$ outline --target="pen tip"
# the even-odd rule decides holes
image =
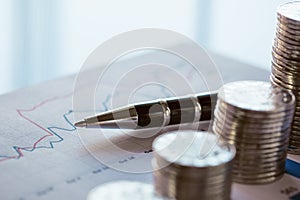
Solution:
[[[80,122],[76,122],[75,125],[77,127],[86,127],[86,125],[87,125],[85,121],[78,121]]]

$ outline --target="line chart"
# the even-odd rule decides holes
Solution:
[[[25,115],[24,113],[33,111],[42,106],[50,102],[70,97],[73,94],[71,93],[69,94],[48,99],[43,101],[29,109],[18,109],[16,110],[19,116],[28,122],[37,127],[46,133],[46,134],[41,137],[32,144],[33,145],[28,147],[14,146],[12,147],[16,153],[17,154],[12,156],[0,155],[0,162],[13,159],[19,159],[24,156],[23,151],[32,152],[37,149],[48,148],[54,148],[54,143],[58,143],[63,141],[65,139],[59,135],[56,131],[58,130],[62,130],[66,131],[71,132],[76,130],[76,127],[72,124],[68,118],[68,116],[74,111],[70,110],[63,114],[63,118],[67,123],[70,127],[71,128],[63,128],[54,126],[44,127]],[[55,136],[56,138],[55,140],[51,140],[49,143],[50,146],[38,146],[38,144],[46,138],[51,136]]]
[[[64,128],[57,126],[48,126],[42,125],[30,118],[25,114],[35,110],[51,102],[60,100],[65,99],[71,97],[74,93],[69,93],[62,96],[58,96],[47,99],[28,109],[15,109],[19,117],[25,120],[32,125],[36,127],[45,133],[45,134],[32,143],[32,145],[28,146],[12,146],[12,148],[16,154],[14,155],[0,155],[0,163],[8,160],[17,159],[24,157],[23,152],[32,152],[37,149],[54,149],[54,144],[62,142],[65,139],[56,131],[60,130],[70,132],[76,131],[76,128],[69,119],[68,116],[72,114],[75,110],[69,110],[62,115],[63,120],[64,120],[70,128]],[[112,94],[108,94],[101,103],[101,107],[102,107],[101,111],[107,111],[109,106],[109,102],[112,98]],[[47,146],[38,146],[42,141],[51,136],[55,136],[55,139],[51,140]],[[165,97],[170,97],[170,92],[164,87],[160,88],[161,93],[165,95]],[[146,93],[142,93],[138,95],[140,95],[152,99],[154,95],[150,95]]]

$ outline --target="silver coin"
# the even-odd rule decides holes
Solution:
[[[299,126],[300,118],[300,112],[299,111],[295,111],[294,114],[293,121],[297,122]],[[299,109],[298,107],[297,109]]]
[[[243,151],[248,153],[245,154],[249,155],[247,154],[251,155],[256,153],[257,155],[257,153],[266,154],[274,152],[285,151],[286,151],[287,147],[287,144],[284,144],[280,145],[280,146],[267,149],[265,149],[257,151],[257,149],[251,149],[237,148],[238,151]]]
[[[280,80],[283,80],[285,82],[292,84],[292,85],[300,87],[300,77],[293,76],[287,75],[289,74],[284,74],[280,72],[277,72],[275,68],[273,68],[272,71],[273,74],[275,74],[276,78]]]
[[[243,112],[236,111],[226,108],[222,108],[220,105],[219,107],[215,109],[215,115],[219,117],[217,118],[221,121],[228,119],[233,122],[243,122],[256,123],[257,125],[262,124],[266,125],[267,124],[274,123],[272,124],[282,123],[284,119],[285,120],[289,120],[290,115],[294,114],[294,108],[292,107],[286,109],[288,110],[282,111],[278,114],[274,113],[267,115],[269,114],[261,114],[263,113],[258,114],[254,114]]]
[[[188,179],[194,179],[203,178],[204,175],[208,180],[212,178],[213,179],[218,176],[223,176],[228,169],[227,164],[221,165],[217,167],[208,168],[204,169],[193,168],[188,167],[179,165],[178,164],[170,163],[164,167],[160,167],[165,164],[167,161],[160,157],[156,154],[152,164],[153,164],[154,168],[155,169],[164,173],[173,175],[177,174],[178,177],[184,176]],[[205,174],[202,173],[205,169]],[[154,167],[159,167],[157,168]]]
[[[294,1],[296,2],[292,2],[286,3],[280,6],[277,10],[278,16],[282,18],[284,20],[290,21],[292,23],[296,25],[300,25],[300,2]]]
[[[298,137],[300,133],[299,129],[299,126],[297,126],[297,127],[293,125],[291,132],[291,135],[296,135],[297,136],[298,134]]]
[[[296,147],[292,145],[290,145],[288,151],[288,153],[293,154],[300,154],[300,150],[299,147],[300,146]]]
[[[269,128],[264,128],[260,130],[259,128],[250,128],[252,129],[244,128],[235,128],[231,127],[225,123],[219,123],[218,122],[214,123],[214,125],[216,128],[216,130],[222,133],[222,135],[229,135],[233,137],[233,138],[248,139],[262,139],[260,140],[266,139],[270,139],[278,137],[285,137],[285,135],[283,134],[289,133],[290,129],[290,125],[288,128],[280,130],[280,128],[276,129],[273,129],[274,131],[267,129]]]
[[[232,116],[230,112],[228,112],[222,113],[219,109],[217,110],[216,108],[214,115],[216,116],[219,123],[222,124],[224,123],[233,124],[240,127],[244,127],[251,128],[255,127],[262,128],[275,128],[280,127],[284,128],[288,126],[293,117],[294,111],[292,111],[288,112],[288,115],[284,116],[278,116],[278,119],[267,119],[259,118],[251,119],[250,117],[246,117]]]
[[[289,33],[293,31],[287,31],[286,29],[282,29],[282,28],[278,26],[276,29],[276,32],[284,37],[286,37],[292,40],[299,42],[300,40],[300,39],[299,35],[291,33]]]
[[[233,181],[238,183],[247,184],[265,184],[274,182],[280,179],[283,175],[283,173],[281,174],[279,174],[275,176],[273,176],[262,178],[259,179],[255,177],[251,179],[251,178],[238,177],[238,174],[235,174],[233,177]]]
[[[299,83],[300,78],[299,77],[291,76],[287,74],[284,74],[280,72],[276,72],[276,69],[273,68],[272,71],[273,74],[275,74],[276,78],[283,81],[299,87],[300,84]]]
[[[256,152],[257,153],[265,154],[277,151],[277,149],[279,149],[285,151],[287,149],[288,141],[289,143],[288,139],[285,143],[281,144],[274,145],[270,147],[264,148],[264,149],[260,147],[255,147],[249,148],[248,146],[244,145],[236,145],[237,152],[238,151],[249,152],[249,155],[250,155]],[[237,142],[235,141],[231,142],[234,144],[237,144]],[[245,157],[247,155],[248,153],[245,153]],[[230,143],[230,140],[229,141]]]
[[[154,175],[154,180],[156,191],[160,196],[166,197],[170,198],[171,197],[178,199],[197,199],[200,197],[204,198],[204,199],[208,198],[212,198],[216,193],[219,194],[228,193],[228,196],[230,196],[230,189],[231,181],[230,177],[226,176],[225,182],[223,177],[223,182],[215,184],[208,183],[205,178],[199,181],[199,179],[197,182],[193,181],[184,180],[176,178],[176,176],[169,176],[161,173],[155,170]],[[185,198],[179,198],[181,197],[185,194],[189,193],[190,192],[197,195],[196,197],[190,196],[189,196]],[[227,172],[228,176],[229,175],[231,174]],[[176,184],[176,188],[175,186],[174,184]],[[224,199],[228,199],[230,198],[226,198]]]
[[[290,141],[293,141],[295,143],[289,143],[292,144],[299,144],[300,146],[299,136],[296,136],[292,134],[291,136],[290,134]]]
[[[288,60],[288,62],[300,63],[299,56],[299,55],[291,53],[291,52],[288,53],[279,48],[277,48],[277,47],[273,45],[272,48],[273,51],[271,51],[277,55],[277,56],[281,56],[279,57],[286,59],[284,60]]]
[[[288,152],[291,154],[299,154],[300,150],[299,146],[300,148],[300,145],[299,144],[295,144],[291,143],[289,147]]]
[[[299,25],[297,25],[288,20],[287,20],[282,17],[278,15],[277,18],[278,21],[277,26],[281,27],[283,26],[287,29],[295,30],[299,31],[300,29]]]
[[[290,126],[289,129],[287,131],[281,130],[273,132],[272,131],[264,130],[264,132],[261,132],[253,130],[247,131],[247,129],[236,129],[228,128],[227,125],[225,125],[221,127],[219,127],[219,125],[214,124],[214,126],[215,126],[213,130],[218,134],[220,133],[220,135],[227,138],[227,139],[244,140],[253,141],[253,144],[256,139],[256,143],[267,143],[263,140],[275,140],[277,139],[286,137],[286,134],[289,134],[290,130]]]
[[[224,180],[229,177],[226,177],[231,170],[228,169],[227,171],[223,172],[223,174],[219,175],[206,175],[208,176],[202,175],[203,176],[186,177],[187,173],[182,172],[178,173],[174,172],[170,173],[166,173],[165,171],[161,170],[157,170],[153,173],[156,173],[154,174],[161,177],[158,178],[170,179],[175,178],[183,182],[187,182],[195,184],[193,185],[205,186],[210,188],[215,187],[213,188],[221,187],[225,184],[227,183]]]
[[[298,115],[294,115],[293,119],[293,123],[294,127],[295,125],[299,126],[300,122],[300,116]]]
[[[295,92],[295,88],[294,90],[290,88],[292,88],[292,86],[286,84],[277,79],[274,75],[273,77],[273,74],[271,74],[270,79],[270,81],[272,84],[277,86],[280,87],[291,90],[291,91]]]
[[[294,114],[299,116],[300,112],[300,102],[298,101],[297,100],[295,107],[295,109]]]
[[[215,109],[215,114],[221,122],[227,119],[227,121],[237,122],[239,123],[250,122],[247,124],[252,124],[254,123],[258,125],[269,125],[274,124],[274,125],[278,124],[282,124],[283,120],[288,120],[290,117],[290,115],[294,114],[294,109],[293,107],[289,108],[286,110],[279,113],[266,114],[266,113],[262,114],[262,113],[258,114],[254,114],[243,112],[236,111],[229,109],[225,109],[220,107],[217,109]]]
[[[271,74],[270,79],[274,85],[274,83],[275,83],[281,87],[291,91],[295,96],[296,104],[299,102],[300,87],[298,86],[296,86],[286,81],[285,81],[279,77],[275,75]]]
[[[266,153],[275,152],[278,150],[283,150],[286,146],[288,144],[289,140],[288,135],[286,139],[287,140],[283,140],[282,143],[266,144],[259,144],[243,143],[234,139],[230,138],[231,137],[226,137],[226,135],[221,135],[221,138],[234,145],[235,145],[237,150],[240,151],[244,152],[245,151],[246,153],[249,152],[249,154],[256,153]]]
[[[231,125],[229,126],[233,126],[253,128],[257,127],[257,129],[270,128],[276,128],[281,127],[283,128],[288,126],[290,125],[286,123],[289,123],[293,118],[293,116],[294,112],[290,112],[290,114],[291,115],[278,117],[278,119],[261,119],[260,121],[260,118],[256,119],[257,118],[249,120],[247,119],[250,117],[240,118],[236,116],[233,116],[228,113],[222,114],[224,113],[216,113],[215,116],[218,116],[218,122],[222,124],[222,123],[226,123]]]
[[[290,41],[289,40],[293,41],[294,47],[298,47],[300,43],[300,39],[299,35],[297,35],[293,34],[288,31],[281,29],[283,28],[277,27],[276,30],[276,34],[280,36],[281,39],[286,39],[282,41],[285,41],[286,43],[284,46],[284,47],[289,45],[291,43],[289,43]]]
[[[242,173],[242,172],[236,175],[240,178],[245,179],[246,179],[250,180],[255,178],[256,179],[262,179],[272,177],[276,177],[281,175],[284,174],[284,170],[282,169],[278,170],[274,170],[271,172],[264,172],[253,174],[249,174],[248,172]]]
[[[247,122],[247,120],[240,119],[234,118],[230,116],[227,113],[226,118],[219,118],[215,120],[219,128],[224,128],[228,127],[231,131],[234,127],[235,130],[246,130],[244,131],[251,130],[248,132],[262,131],[262,133],[267,132],[284,130],[290,127],[290,123],[295,117],[293,119],[293,113],[290,114],[292,115],[282,118],[281,117],[282,121],[276,120],[271,120],[260,122],[256,120],[252,120]],[[217,114],[214,116],[218,116],[221,114]]]
[[[295,52],[295,54],[298,54],[300,50],[300,46],[294,45],[290,45],[283,40],[282,40],[279,38],[275,37],[274,42],[273,40],[273,45],[280,49],[284,50],[288,52],[293,51],[291,52]]]
[[[290,140],[295,140],[297,142],[298,140],[300,145],[300,136],[299,135],[291,134],[290,136]]]
[[[223,113],[231,115],[240,118],[246,119],[246,118],[255,120],[256,119],[272,119],[284,116],[287,115],[284,113],[292,111],[293,109],[294,103],[287,105],[284,107],[273,112],[272,111],[272,115],[270,115],[271,112],[251,111],[247,111],[228,104],[220,99],[217,104],[219,110]],[[294,102],[294,95],[289,91],[290,92],[285,91],[283,97],[284,98],[280,100],[282,101],[286,101],[286,102],[290,101]]]
[[[285,164],[286,154],[282,155],[281,156],[280,154],[281,158],[276,158],[276,157],[280,157],[278,155],[274,158],[259,157],[255,158],[255,157],[245,159],[240,157],[236,158],[236,162],[237,164],[234,163],[234,167],[243,170],[245,170],[253,168],[257,169],[258,171],[262,171],[262,170],[266,171],[277,168],[279,164],[280,163],[281,163]],[[252,170],[248,172],[251,173],[256,170]],[[254,162],[254,159],[258,160],[256,161],[258,162]],[[239,155],[242,156],[244,155]],[[286,150],[285,152],[287,152]]]
[[[280,159],[282,160],[274,161],[270,161],[268,164],[267,162],[263,163],[254,163],[248,162],[244,160],[239,161],[240,163],[243,162],[243,165],[234,165],[233,168],[239,170],[239,172],[250,175],[250,174],[252,175],[256,173],[257,174],[267,173],[271,172],[275,172],[279,170],[281,171],[282,169],[284,172],[284,167],[286,160],[284,159]],[[266,176],[268,176],[267,174]]]
[[[300,58],[299,55],[296,54],[292,52],[286,52],[279,48],[273,45],[272,47],[273,51],[274,52],[279,55],[280,55],[285,58],[291,60],[298,62],[300,62]]]
[[[213,125],[217,128],[216,130],[222,133],[222,135],[229,135],[233,137],[233,138],[248,139],[261,139],[261,140],[265,139],[269,139],[281,137],[285,137],[285,133],[289,133],[290,129],[290,125],[289,125],[284,129],[283,130],[280,126],[275,128],[271,127],[270,128],[266,128],[264,127],[260,128],[260,126],[256,127],[254,123],[252,127],[248,124],[243,127],[243,124],[239,123],[239,125],[231,125],[227,123],[218,122],[217,118]]]
[[[180,179],[175,176],[171,176],[164,174],[160,173],[159,171],[155,171],[154,174],[154,179],[155,185],[157,189],[156,190],[158,194],[162,194],[159,196],[170,197],[176,197],[176,199],[183,194],[188,192],[189,191],[194,193],[198,193],[198,198],[201,196],[210,197],[214,194],[219,193],[223,193],[229,190],[230,191],[229,187],[231,182],[224,178],[230,178],[228,177],[222,178],[223,181],[219,183],[213,184],[210,183],[205,180],[207,179],[203,179],[196,181],[198,182]],[[172,182],[176,183],[176,188],[171,184],[169,183]],[[183,198],[186,199],[190,199],[192,198],[190,197],[188,198]],[[200,190],[202,192],[199,194]],[[231,174],[229,173],[227,172],[227,174]],[[176,191],[171,191],[174,190]]]
[[[293,69],[288,67],[287,65],[283,66],[283,65],[279,63],[275,63],[274,61],[270,62],[272,63],[272,73],[275,74],[276,74],[276,71],[280,71],[282,73],[292,76],[299,76],[300,74],[300,72],[297,72],[297,71]],[[299,68],[300,70],[300,67]]]
[[[251,142],[249,139],[242,139],[235,137],[236,138],[232,138],[232,136],[224,136],[223,134],[222,138],[225,138],[230,141],[233,141],[239,150],[241,149],[245,150],[244,149],[250,150],[249,149],[257,150],[257,151],[265,149],[263,148],[265,147],[269,147],[271,143],[265,140],[265,141],[255,142],[255,141],[253,138]],[[278,143],[284,141],[282,142],[288,143],[288,139],[279,139],[275,140],[273,139],[272,141],[273,143],[278,142]],[[271,148],[277,147],[281,144],[272,144]],[[243,143],[243,145],[240,145],[236,143]],[[257,141],[257,139],[255,140]],[[247,140],[247,144],[246,142]],[[255,148],[254,146],[255,144]]]
[[[284,137],[288,137],[289,136],[285,136],[283,135],[279,137],[281,138],[275,138],[277,139],[271,138],[273,139],[266,138],[260,139],[257,143],[258,139],[253,137],[254,138],[247,138],[235,137],[231,135],[227,135],[225,134],[221,137],[225,137],[228,140],[235,142],[243,143],[247,144],[268,144],[270,139],[273,142],[278,142],[282,140],[283,140]],[[242,147],[241,145],[241,149],[246,148],[244,144]],[[250,151],[249,154],[251,154]],[[247,143],[246,142],[247,140]]]
[[[283,121],[265,121],[265,123],[261,122],[260,124],[258,121],[245,120],[234,118],[228,114],[225,116],[217,112],[215,115],[214,123],[217,127],[222,129],[224,128],[227,130],[243,130],[250,133],[254,134],[254,132],[260,133],[268,133],[272,132],[277,134],[276,131],[282,131],[287,129],[290,127],[292,119],[293,119],[293,112],[290,113],[290,115],[280,119]]]
[[[281,84],[283,84],[290,88],[294,88],[289,90],[295,90],[295,91],[299,90],[300,86],[299,88],[299,85],[295,85],[298,83],[295,81],[286,79],[281,77],[277,75],[274,75],[275,79],[279,82],[281,82]],[[273,77],[273,74],[272,75]]]
[[[223,144],[223,146],[216,145],[219,141],[218,136],[205,132],[201,132],[201,133],[193,131],[178,131],[157,137],[153,143],[153,147],[154,151],[166,160],[170,162],[180,165],[186,165],[190,167],[198,167],[217,166],[221,164],[226,163],[232,160],[235,154],[235,148],[231,145],[227,145]],[[199,156],[202,156],[205,155],[205,160],[199,158]],[[204,139],[206,142],[202,143]],[[229,160],[225,160],[226,157]]]
[[[295,111],[293,119],[293,124],[294,126],[298,126],[299,128],[300,122],[300,115],[299,111]]]
[[[300,148],[300,145],[299,144],[295,144],[291,143],[289,147],[288,152],[291,154],[299,154],[300,150],[299,146]]]
[[[289,54],[293,54],[291,55],[295,57],[298,56],[299,58],[300,54],[300,50],[292,49],[286,47],[287,45],[285,46],[279,43],[275,40],[274,40],[273,44],[273,48],[275,48],[283,52]]]
[[[300,102],[298,101],[297,100],[295,107],[296,105],[295,109],[295,113],[299,113],[300,111]],[[298,94],[293,92],[295,91],[292,91],[293,93],[297,95]]]
[[[293,140],[297,142],[298,141],[299,142],[300,137],[299,139],[300,135],[296,133],[291,133],[290,136],[290,140]]]
[[[282,33],[276,32],[275,34],[277,38],[283,41],[288,45],[293,45],[298,46],[300,45],[298,40],[297,42],[296,40],[289,37],[285,37],[287,36],[280,34]]]
[[[298,115],[294,115],[294,118],[291,126],[293,129],[296,128],[295,131],[299,131],[300,127],[300,123],[299,118],[300,116]]]
[[[239,141],[236,140],[229,137],[226,137],[226,135],[221,135],[221,137],[222,139],[227,141],[227,142],[236,146],[237,151],[241,152],[245,152],[246,154],[269,153],[270,153],[283,150],[287,147],[289,139],[287,138],[281,143],[280,144],[264,145],[259,144],[259,143],[254,145],[248,144],[244,144]],[[215,132],[215,128],[213,128],[214,130]],[[218,132],[217,134],[219,134]]]
[[[286,23],[279,18],[278,19],[277,28],[281,28],[280,29],[288,32],[289,33],[293,35],[300,35],[300,28],[299,26],[291,25],[293,24]]]
[[[269,144],[259,144],[245,143],[241,144],[241,142],[236,141],[226,137],[222,135],[222,138],[228,140],[228,142],[232,141],[236,147],[237,150],[244,149],[250,150],[254,150],[258,152],[262,152],[266,150],[267,153],[270,149],[281,147],[279,146],[284,145],[288,145],[289,140],[288,138],[282,141],[282,144],[277,143]]]
[[[274,162],[271,162],[267,165],[266,163],[264,167],[263,167],[259,164],[250,164],[241,166],[234,166],[233,170],[234,169],[238,169],[241,175],[242,174],[247,175],[250,179],[252,176],[256,176],[257,178],[260,176],[264,176],[266,177],[270,175],[270,173],[276,173],[284,171],[285,160],[283,160],[283,161],[275,163],[274,165]]]
[[[255,167],[255,165],[249,166],[251,165],[245,166],[247,165],[241,166],[236,166],[236,168],[234,167],[233,169],[239,170],[240,174],[244,174],[244,176],[249,176],[247,177],[256,176],[258,179],[259,175],[261,176],[266,176],[264,177],[271,175],[268,173],[276,173],[284,171],[285,160],[275,165],[272,162],[272,165],[264,167],[264,168],[257,164]]]
[[[288,63],[291,62],[282,57],[281,59],[279,55],[278,55],[273,52],[272,53],[272,57],[273,63],[274,63],[278,66],[282,68],[284,71],[287,70],[290,72],[294,73],[292,74],[298,74],[299,72],[300,66],[299,62],[298,64],[294,63]]]
[[[234,167],[238,167],[241,169],[247,169],[253,167],[257,169],[263,168],[267,168],[275,166],[277,166],[277,164],[282,162],[285,163],[286,157],[286,152],[285,150],[285,154],[280,155],[276,155],[276,157],[271,157],[273,158],[267,157],[246,157],[243,155],[238,154],[236,159],[235,160]],[[248,172],[251,173],[253,172]],[[239,164],[236,164],[237,163]]]
[[[271,74],[270,77],[271,82],[276,85],[283,88],[290,90],[292,90],[294,94],[295,92],[298,93],[300,92],[300,87],[296,86],[293,85],[279,78],[275,75]]]
[[[140,183],[142,182],[127,181],[123,180],[125,181],[119,181],[103,184],[97,187],[90,191],[88,195],[87,200],[97,200],[101,199],[120,200],[130,200],[134,199],[155,200],[163,200],[163,198],[161,198],[155,195],[153,186],[150,184]]]
[[[247,158],[251,158],[252,159],[254,157],[260,159],[267,158],[280,157],[286,155],[286,151],[277,151],[261,154],[256,153],[255,155],[254,151],[252,154],[247,152],[245,151],[247,150],[241,150],[237,156],[236,157],[240,156],[245,157],[243,156],[247,155]]]
[[[300,126],[299,125],[295,125],[293,123],[291,127],[292,129],[291,133],[296,134],[296,135],[299,134],[300,136]]]
[[[289,22],[289,21],[282,19],[282,17],[278,17],[277,15],[277,27],[279,27],[286,30],[296,31],[300,31],[300,29],[299,25],[295,25],[295,24]]]
[[[272,52],[272,58],[275,63],[283,63],[282,67],[283,66],[288,65],[290,68],[290,66],[294,68],[296,70],[298,70],[298,68],[300,65],[300,63],[296,61],[288,59],[282,56],[276,52],[272,51],[271,54]]]
[[[288,91],[277,89],[273,89],[269,82],[255,81],[236,81],[238,82],[233,82],[226,84],[219,89],[218,98],[221,100],[233,106],[246,110],[252,111],[273,112],[279,111],[288,106],[294,105],[294,97]],[[285,98],[287,94],[290,98]]]
[[[235,155],[235,150],[234,146],[224,142],[217,137],[219,136],[206,132],[184,131],[178,131],[176,132],[168,133],[157,137],[153,143],[154,154],[154,158],[152,162],[154,169],[154,179],[156,191],[160,196],[167,197],[172,197],[178,199],[215,199],[230,199],[231,177],[231,164]]]
[[[273,142],[279,142],[285,139],[283,138],[288,136],[282,135],[280,137],[274,138],[270,138],[272,139],[267,138],[259,139],[259,143],[258,141],[257,143],[259,136],[250,138],[234,136],[233,135],[229,135],[223,134],[223,138],[224,136],[227,140],[238,141],[239,143],[252,144],[267,144]]]
[[[300,123],[296,122],[298,123],[294,123],[294,121],[291,126],[291,127],[295,133],[295,134],[298,133],[300,134]]]
[[[283,16],[278,13],[277,14],[277,20],[278,24],[284,24],[287,28],[295,30],[299,30],[299,26],[296,21],[296,24],[295,21],[292,20]]]

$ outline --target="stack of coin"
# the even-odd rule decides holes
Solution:
[[[295,114],[293,120],[290,138],[289,152],[291,153],[300,154],[300,75],[300,13],[300,2],[291,2],[283,5],[278,8],[278,13],[277,17],[278,21],[276,32],[276,36],[274,40],[272,54],[272,73],[270,78],[272,83],[273,84],[280,87],[291,90],[294,94],[296,98]]]
[[[232,162],[235,155],[235,149],[233,145],[220,141],[218,136],[208,132],[186,131],[178,131],[159,136],[153,143],[154,155],[153,161],[155,190],[158,195],[164,198],[169,198],[181,200],[190,199],[188,200],[209,199],[215,200],[220,199],[230,199],[232,178]]]
[[[217,104],[214,115],[213,131],[223,139],[230,143],[235,145],[237,152],[233,167],[233,181],[246,184],[258,184],[269,183],[278,179],[283,175],[285,168],[285,163],[288,145],[291,121],[293,117],[295,97],[290,91],[272,87],[270,83],[259,81],[239,81],[225,84],[219,91]]]

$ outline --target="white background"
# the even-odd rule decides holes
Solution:
[[[219,0],[166,0],[162,1],[156,0],[147,1],[135,0],[122,1],[118,0],[104,1],[82,0],[53,0],[49,1],[35,0],[22,1],[16,0],[1,0],[0,11],[0,93],[4,93],[19,88],[64,75],[77,72],[89,54],[104,41],[117,34],[134,29],[149,27],[170,29],[186,35],[210,50],[238,60],[252,64],[270,71],[271,47],[276,24],[276,7],[286,1],[278,0],[267,1],[251,0],[246,1],[230,0],[223,1]]]

